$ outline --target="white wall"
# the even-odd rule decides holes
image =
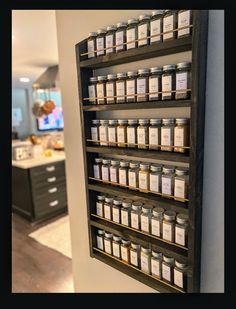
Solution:
[[[102,263],[94,259],[90,258],[89,253],[87,217],[84,176],[80,119],[75,53],[75,44],[87,37],[89,31],[95,31],[101,27],[134,17],[144,13],[150,13],[150,11],[128,11],[114,10],[96,11],[92,10],[88,11],[78,11],[62,10],[56,12],[58,44],[59,56],[59,62],[62,96],[65,118],[65,143],[67,156],[66,167],[69,211],[70,217],[72,241],[73,268],[75,283],[75,290],[78,292],[155,292],[154,290]],[[162,64],[181,61],[190,59],[191,53],[187,52],[169,56],[153,59],[147,62],[145,66],[149,67],[153,64]],[[145,64],[142,63],[121,65],[114,68],[114,72],[125,70],[130,68],[135,69]],[[179,109],[172,109],[170,116],[189,116],[189,110],[185,108]],[[162,117],[168,113],[167,108],[160,111],[154,111],[157,116]],[[207,222],[203,221],[203,239],[205,237]],[[103,113],[100,117],[112,117],[113,113]],[[209,253],[209,248],[203,248],[204,255]],[[123,115],[121,111],[115,115],[121,117],[125,115]],[[212,114],[207,121],[211,123],[213,119]],[[206,280],[211,280],[211,273]],[[222,251],[223,249],[223,244],[219,244]],[[223,261],[219,259],[219,264],[222,265]],[[205,284],[203,292],[207,289]],[[105,74],[109,69],[104,69]],[[205,208],[209,207],[207,202]],[[214,220],[212,224],[218,223]],[[218,194],[222,193],[218,189]]]

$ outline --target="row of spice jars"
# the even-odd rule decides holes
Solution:
[[[192,10],[154,10],[151,15],[146,14],[140,15],[138,19],[134,18],[128,20],[128,22],[120,22],[115,25],[111,25],[106,28],[100,29],[96,32],[90,32],[87,41],[87,50],[89,59],[95,57],[117,52],[128,50],[145,46],[155,43],[159,43],[191,35],[192,31],[191,27],[192,19]],[[179,28],[187,27],[184,29],[180,29]],[[176,32],[172,30],[178,29]]]
[[[157,150],[173,152],[171,151],[184,153],[188,151],[189,145],[189,118],[170,118],[160,119],[156,118],[154,119],[124,119],[114,120],[116,119],[108,120],[92,120],[91,133],[91,139],[95,145],[105,146],[122,147]]]
[[[155,251],[149,243],[144,247],[137,243],[113,234],[109,232],[99,229],[96,236],[97,248],[117,258],[124,262],[140,269],[145,273],[150,275],[163,281],[173,285],[185,291],[187,286],[187,264],[176,260],[172,257],[164,255],[160,252]]]
[[[179,62],[181,63],[164,65],[163,67],[159,66],[150,68],[139,69],[138,71],[130,71],[126,73],[125,72],[114,74],[109,74],[106,76],[90,77],[88,89],[89,98],[87,98],[90,104],[105,104],[141,102],[161,100],[188,99],[190,98],[191,76],[191,62]]]
[[[156,164],[144,163],[133,161],[129,162],[129,161],[105,158],[95,158],[95,162],[93,166],[94,178],[98,179],[105,182],[110,182],[115,185],[126,186],[130,189],[137,190],[141,192],[149,192],[161,195],[166,198],[170,198],[174,197],[175,200],[184,202],[188,199],[189,181],[188,169],[170,166],[164,166]]]
[[[112,221],[147,233],[158,237],[170,242],[186,247],[188,246],[188,216],[182,213],[177,214],[173,211],[168,210],[166,211],[161,207],[155,207],[144,202],[142,200],[138,201],[134,201],[130,199],[123,199],[120,197],[116,197],[108,195],[99,194],[97,197],[96,206],[96,214],[99,216]]]

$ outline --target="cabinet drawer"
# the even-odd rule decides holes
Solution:
[[[45,173],[35,176],[37,175],[31,175],[31,181],[33,189],[39,188],[41,187],[45,187],[58,184],[58,183],[65,182],[65,170],[62,169],[51,173]]]
[[[36,201],[43,199],[44,199],[47,197],[50,199],[54,197],[57,197],[58,195],[59,194],[66,191],[66,184],[64,180],[63,182],[55,184],[50,184],[47,186],[43,186],[35,188],[32,190],[33,194],[33,199]]]
[[[65,162],[63,161],[59,161],[61,162],[56,162],[49,164],[47,164],[36,167],[30,169],[31,175],[34,177],[39,177],[43,175],[44,174],[49,175],[55,173],[57,174],[57,172],[64,171],[65,169]]]

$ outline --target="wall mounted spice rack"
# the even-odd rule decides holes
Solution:
[[[87,40],[82,41],[76,45],[76,51],[78,82],[82,130],[84,163],[86,179],[87,208],[90,252],[91,256],[122,272],[162,293],[183,293],[182,290],[163,281],[155,278],[128,264],[96,248],[96,233],[99,228],[122,237],[127,238],[142,244],[150,243],[163,253],[172,256],[180,261],[187,260],[188,268],[186,293],[200,292],[201,227],[203,168],[204,136],[205,98],[207,44],[208,10],[193,10],[192,36],[190,36],[154,44],[138,48],[88,59],[87,54]],[[93,74],[93,70],[156,57],[180,53],[187,51],[192,51],[192,65],[191,100],[156,101],[136,103],[131,103],[100,105],[88,105],[87,101],[82,98],[88,98],[88,89],[89,79]],[[105,111],[170,108],[179,108],[185,107],[190,109],[190,148],[187,154],[136,149],[124,149],[91,145],[90,127],[92,119],[97,119],[97,113]],[[100,155],[119,155],[126,159],[130,156],[145,159],[159,160],[185,163],[189,163],[189,194],[188,201],[184,203],[170,199],[166,199],[159,195],[131,190],[125,187],[115,186],[108,183],[98,182],[93,179],[93,160]],[[104,193],[134,200],[141,199],[151,204],[160,206],[167,210],[188,214],[189,218],[188,248],[182,247],[141,231],[105,219],[96,215],[95,208],[97,193]]]

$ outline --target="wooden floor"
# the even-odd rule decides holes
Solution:
[[[66,293],[73,292],[72,265],[71,259],[63,255],[58,252],[40,244],[36,241],[27,235],[42,226],[55,220],[55,219],[33,226],[24,219],[13,213],[12,220],[12,293],[48,293],[52,292],[59,293]]]

